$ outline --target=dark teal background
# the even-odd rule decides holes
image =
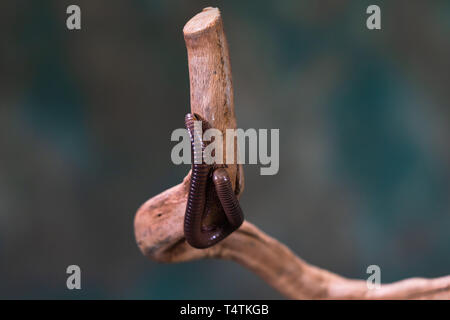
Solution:
[[[352,278],[367,278],[366,267],[379,264],[383,283],[416,276],[435,277],[450,274],[450,22],[450,1],[323,1],[152,1],[148,0],[92,1],[38,1],[2,0],[0,6],[0,212],[0,298],[226,299],[282,298],[255,275],[231,262],[210,260],[172,265],[158,264],[143,257],[136,246],[132,227],[135,210],[147,199],[180,182],[190,167],[172,165],[170,132],[183,126],[184,115],[189,111],[189,87],[186,51],[181,31],[186,21],[206,6],[220,7],[230,48],[238,126],[242,128],[280,128],[280,170],[276,176],[259,176],[259,166],[245,165],[246,187],[241,203],[247,219],[281,241],[308,262]],[[382,31],[369,31],[366,27],[366,7],[372,3],[382,7]],[[65,268],[74,263],[82,269],[82,291],[67,291]],[[66,30],[66,6],[78,3],[82,12],[82,31]]]

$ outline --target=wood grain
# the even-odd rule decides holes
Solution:
[[[236,123],[231,68],[227,42],[220,13],[217,8],[205,8],[202,12],[193,17],[185,26],[183,32],[187,50],[189,71],[191,108],[191,113],[199,114],[215,128],[221,131],[223,135],[223,163],[226,163],[226,148],[235,148],[233,163],[237,163],[236,143],[226,146],[226,129],[236,129]],[[232,182],[233,190],[238,179],[239,193],[243,191],[243,174],[239,177],[237,164],[229,164],[227,171]]]

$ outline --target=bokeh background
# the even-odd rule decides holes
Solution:
[[[450,1],[363,1],[359,0],[227,1],[140,0],[52,1],[1,0],[0,9],[0,298],[126,299],[283,298],[258,277],[232,262],[210,260],[171,265],[161,264],[143,258],[134,241],[133,220],[137,208],[147,199],[180,182],[190,167],[172,165],[170,132],[183,126],[184,115],[189,111],[189,87],[186,51],[181,31],[186,21],[207,6],[220,7],[230,48],[238,126],[242,128],[280,128],[280,172],[274,176],[259,176],[259,165],[245,165],[246,188],[241,201],[247,219],[284,243],[308,262],[349,277],[367,278],[366,267],[372,264],[380,265],[383,283],[414,276],[435,277],[450,274],[450,58]],[[82,31],[69,31],[66,27],[66,6],[77,3],[82,9]],[[377,3],[382,9],[382,31],[369,31],[366,27],[366,7]],[[66,290],[66,268],[75,263],[82,269],[82,290]]]

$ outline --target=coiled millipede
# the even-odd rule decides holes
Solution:
[[[200,133],[210,128],[209,124],[197,115],[187,114],[185,118],[185,124],[190,136],[191,146],[192,169],[190,185],[184,221],[184,232],[187,242],[193,247],[201,249],[210,247],[222,240],[234,231],[240,227],[244,220],[244,216],[236,196],[233,191],[229,176],[223,166],[219,166],[215,164],[207,164],[204,162],[203,155],[206,145]],[[202,127],[202,131],[194,130],[194,125],[195,121],[201,121]],[[216,220],[205,224],[205,222],[213,218]],[[198,164],[194,159],[201,159]],[[199,145],[195,146],[196,141],[200,142]]]

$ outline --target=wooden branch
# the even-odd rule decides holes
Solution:
[[[297,299],[450,299],[450,276],[433,279],[413,278],[382,286],[378,289],[369,290],[365,281],[349,279],[342,277],[323,269],[310,265],[298,257],[287,247],[264,233],[247,221],[235,232],[227,238],[213,247],[201,250],[193,248],[186,243],[183,232],[183,223],[190,178],[189,173],[181,183],[148,200],[137,212],[135,219],[135,234],[138,246],[144,255],[157,261],[171,263],[206,258],[215,258],[231,260],[236,262],[256,273],[274,288],[288,298]],[[227,128],[236,128],[234,112],[233,95],[228,51],[219,10],[211,8],[206,8],[187,23],[184,29],[184,33],[188,54],[191,90],[191,111],[200,114],[215,127],[223,131]],[[243,191],[243,168],[231,165],[229,169],[230,176],[236,177],[236,186],[239,193]]]
[[[191,113],[199,114],[215,128],[221,130],[223,137],[223,162],[226,163],[226,148],[234,148],[234,163],[237,163],[236,143],[226,146],[226,129],[236,129],[236,120],[234,110],[234,99],[232,82],[231,67],[227,43],[219,10],[215,8],[205,8],[202,12],[193,17],[185,26],[183,30],[188,56],[189,73],[190,79]],[[227,169],[234,190],[237,182],[238,194],[242,193],[244,181],[242,167],[230,163]]]

